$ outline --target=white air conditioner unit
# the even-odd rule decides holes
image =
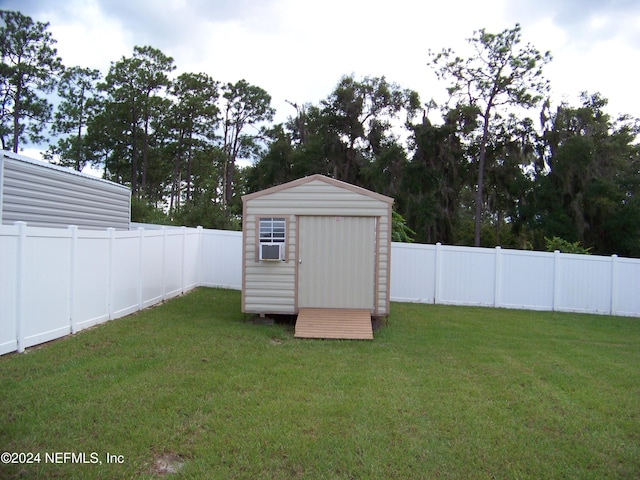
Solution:
[[[264,243],[260,243],[260,260],[269,261],[284,261],[284,243],[274,243],[270,244]]]

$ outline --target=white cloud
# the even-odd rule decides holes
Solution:
[[[413,0],[326,0],[319,2],[292,0],[76,0],[64,2],[45,0],[5,0],[4,4],[51,24],[50,28],[65,63],[99,68],[106,75],[110,63],[132,54],[134,45],[150,45],[173,57],[177,72],[205,72],[221,82],[235,82],[243,78],[269,92],[278,111],[277,121],[295,113],[285,100],[316,103],[327,97],[343,74],[386,76],[388,80],[418,91],[425,102],[434,97],[441,101],[446,97],[445,85],[438,82],[429,65],[428,51],[450,47],[464,56],[471,54],[466,39],[481,27],[495,34],[520,23],[524,43],[530,43],[542,51],[550,50],[555,60],[545,68],[557,102],[566,96],[572,102],[582,90],[597,91],[610,100],[611,114],[622,112],[640,116],[640,99],[635,93],[635,60],[640,54],[640,3],[628,0],[526,0],[516,2],[505,0],[453,0],[449,2],[421,2]]]

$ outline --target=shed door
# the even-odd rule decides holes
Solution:
[[[374,309],[376,217],[300,216],[298,222],[298,308],[345,308]]]

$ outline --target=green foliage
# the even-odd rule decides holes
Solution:
[[[214,204],[212,201],[207,201],[203,198],[199,198],[195,200],[187,203],[181,208],[175,212],[172,221],[176,225],[192,227],[203,226],[201,227],[212,229],[241,230],[241,223],[238,217],[232,216],[230,217],[227,210],[219,203]]]
[[[622,117],[614,122],[603,110],[607,102],[598,94],[590,95],[582,93],[583,105],[577,108],[564,104],[558,107],[556,112],[545,114],[547,121],[544,134],[546,156],[544,157],[546,169],[537,176],[535,188],[527,202],[532,205],[522,210],[523,217],[535,230],[544,232],[547,237],[558,237],[580,242],[595,253],[640,256],[640,206],[638,200],[640,193],[640,147],[634,142],[640,130],[637,119]]]
[[[400,214],[393,210],[392,213],[392,241],[397,242],[413,243],[414,237],[416,233],[407,225],[406,221]]]
[[[466,59],[456,56],[451,49],[444,49],[438,54],[430,52],[433,66],[439,79],[449,81],[448,93],[456,103],[456,108],[465,107],[475,109],[480,118],[477,130],[466,135],[468,143],[476,143],[478,155],[474,155],[477,167],[475,206],[475,225],[474,246],[481,246],[481,226],[484,207],[485,169],[492,159],[488,154],[491,144],[491,138],[496,136],[496,126],[500,110],[507,106],[518,108],[530,108],[537,105],[549,88],[548,83],[542,76],[542,67],[552,59],[549,52],[542,54],[530,44],[523,47],[518,46],[521,40],[521,27],[517,23],[513,29],[507,29],[498,34],[492,34],[483,29],[476,32],[469,42],[473,47],[476,54]]]
[[[57,51],[54,47],[55,41],[48,29],[49,23],[34,22],[31,18],[16,11],[0,10],[0,59],[0,89],[2,93],[0,103],[0,138],[2,142],[2,149],[10,149],[18,153],[20,143],[29,140],[36,143],[44,139],[42,133],[51,117],[53,107],[45,96],[55,88],[57,77],[64,69],[61,59],[57,55]]]
[[[145,196],[149,200],[154,201],[153,192],[158,190],[157,185],[147,184],[150,158],[161,154],[152,150],[163,140],[155,135],[163,131],[154,129],[154,124],[168,107],[168,100],[162,95],[169,86],[168,74],[175,69],[172,58],[165,55],[159,50],[149,46],[136,46],[132,56],[113,63],[100,88],[106,96],[106,104],[102,112],[100,121],[117,127],[108,132],[109,142],[116,148],[111,148],[105,161],[105,167],[112,175],[116,169],[118,176],[125,177],[128,170],[128,178],[134,198]]]
[[[545,237],[546,250],[549,252],[559,251],[563,253],[585,254],[589,255],[591,248],[585,248],[577,241],[572,243],[565,240],[559,237],[549,238]]]
[[[171,84],[170,91],[175,99],[170,108],[166,123],[168,142],[166,147],[169,156],[173,156],[173,170],[171,178],[171,190],[169,204],[169,211],[179,208],[183,199],[182,191],[184,191],[184,200],[186,204],[203,192],[211,192],[211,185],[205,186],[210,178],[215,175],[213,159],[220,160],[220,151],[212,148],[216,128],[219,122],[219,110],[217,103],[219,96],[219,83],[207,75],[202,74],[182,74]]]
[[[97,70],[78,67],[73,67],[65,70],[58,85],[58,95],[61,100],[55,113],[52,134],[64,135],[55,146],[51,146],[45,157],[63,166],[69,166],[80,172],[90,162],[95,163],[97,159],[86,140],[88,124],[97,114],[102,105],[102,101],[97,94],[97,83],[101,78],[101,73]]]
[[[170,220],[161,209],[147,202],[146,200],[137,198],[131,198],[131,222],[165,225],[169,225],[171,224]]]
[[[223,88],[222,100],[223,130],[223,139],[222,150],[224,154],[223,173],[224,182],[223,187],[224,192],[223,199],[224,206],[230,206],[234,195],[233,186],[233,179],[235,175],[236,163],[239,158],[252,158],[258,149],[255,137],[246,133],[246,128],[271,120],[276,112],[271,106],[271,96],[261,87],[249,84],[246,80],[242,79],[234,84],[228,82]]]
[[[460,222],[462,195],[469,173],[469,165],[464,155],[462,144],[457,131],[460,124],[464,124],[468,118],[463,110],[450,111],[442,126],[433,126],[426,117],[419,125],[412,125],[412,141],[414,153],[413,158],[403,166],[398,207],[416,233],[416,239],[421,242],[455,244],[458,240],[458,227]]]

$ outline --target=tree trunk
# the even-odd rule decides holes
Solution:
[[[22,88],[22,83],[21,78],[17,83],[16,92],[16,96],[14,101],[13,122],[13,152],[18,154],[19,135],[19,131],[20,123],[19,125],[20,113],[20,104]]]
[[[189,134],[189,138],[187,154],[186,177],[186,200],[188,203],[191,199],[191,166],[192,156],[193,134],[193,130],[190,130]]]
[[[77,151],[76,154],[76,171],[82,171],[83,164],[82,131],[83,124],[84,106],[84,87],[81,88],[80,103],[80,110],[79,114],[77,135],[76,144]]]
[[[225,183],[226,184],[225,191],[225,200],[226,204],[225,206],[227,209],[232,200],[232,188],[235,164],[233,159],[229,158],[227,162],[226,176]]]
[[[180,137],[178,147],[178,151],[175,158],[174,168],[172,182],[172,187],[170,201],[169,211],[172,212],[174,208],[174,199],[177,197],[176,205],[179,206],[180,189],[179,186],[179,173],[181,160],[181,156],[180,152],[182,147],[184,133],[182,129],[180,132]]]
[[[486,152],[486,148],[488,137],[490,111],[492,107],[492,100],[491,98],[484,113],[483,133],[480,147],[478,163],[478,175],[476,195],[475,218],[475,225],[474,246],[480,247],[481,243],[481,218],[482,214],[483,188]]]
[[[478,167],[478,177],[476,193],[475,217],[474,228],[475,232],[474,239],[474,246],[479,247],[481,244],[481,220],[482,210],[483,188],[484,167],[485,163],[486,149],[484,140],[480,148]]]
[[[148,145],[149,143],[148,138],[149,116],[149,91],[146,96],[145,117],[144,137],[143,154],[142,177],[142,190],[144,195],[146,191],[147,179],[148,151]]]
[[[132,198],[138,198],[137,165],[137,130],[135,108],[132,111],[132,120],[131,124],[132,128],[132,164],[131,182]]]

